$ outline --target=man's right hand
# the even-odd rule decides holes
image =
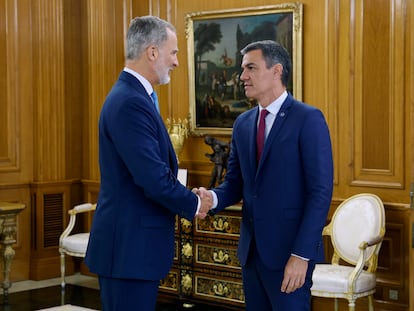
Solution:
[[[211,193],[205,188],[203,187],[199,187],[201,188],[195,188],[191,191],[199,196],[201,201],[201,205],[196,217],[203,219],[207,216],[207,214],[212,207],[213,205],[213,197]]]

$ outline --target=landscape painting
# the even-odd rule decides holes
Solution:
[[[186,31],[188,44],[190,117],[190,125],[192,134],[231,134],[233,124],[238,115],[256,105],[255,101],[245,97],[242,80],[240,80],[242,55],[241,57],[240,50],[253,41],[269,39],[277,41],[285,47],[291,55],[293,68],[292,78],[288,89],[296,98],[301,99],[301,41],[302,5],[298,3],[288,3],[277,5],[233,10],[191,13],[186,16]]]

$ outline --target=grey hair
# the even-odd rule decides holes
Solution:
[[[127,60],[133,60],[141,56],[147,47],[153,44],[160,47],[164,41],[166,41],[168,37],[167,29],[169,29],[175,33],[176,33],[175,27],[170,23],[166,21],[155,16],[143,16],[132,19],[128,30],[126,42],[126,52],[125,52]]]
[[[261,50],[266,64],[267,68],[269,68],[278,63],[282,65],[283,69],[281,79],[283,85],[287,87],[290,79],[292,66],[289,53],[284,47],[277,42],[270,40],[259,41],[253,42],[244,47],[241,51],[241,55],[244,55],[248,52],[255,50]]]

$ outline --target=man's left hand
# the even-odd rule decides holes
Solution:
[[[301,288],[304,284],[308,267],[308,262],[300,258],[293,256],[291,256],[288,261],[285,267],[284,273],[284,277],[281,288],[281,291],[287,293],[293,293],[296,289]]]

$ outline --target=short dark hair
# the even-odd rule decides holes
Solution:
[[[290,80],[291,74],[291,70],[292,66],[290,56],[287,50],[281,45],[277,42],[272,40],[265,40],[253,42],[244,47],[241,51],[241,55],[244,55],[248,52],[255,50],[261,50],[266,64],[267,68],[269,68],[278,63],[282,65],[283,69],[281,79],[283,86],[287,87]]]

